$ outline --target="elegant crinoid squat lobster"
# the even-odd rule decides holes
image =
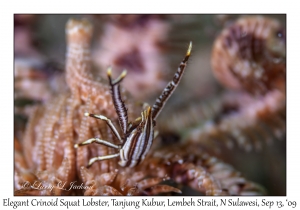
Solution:
[[[118,153],[109,155],[95,157],[90,159],[88,166],[89,167],[96,161],[110,159],[118,157],[120,158],[119,165],[123,167],[133,167],[139,164],[145,157],[149,151],[154,138],[154,128],[156,119],[168,99],[172,94],[181,80],[183,74],[192,49],[192,42],[190,42],[186,55],[182,62],[180,64],[177,71],[174,76],[172,81],[167,85],[160,96],[156,100],[155,104],[151,107],[149,106],[141,113],[141,117],[137,118],[133,123],[128,123],[127,109],[121,97],[120,90],[120,84],[126,75],[126,71],[123,71],[117,79],[112,80],[111,75],[111,69],[108,69],[107,73],[109,81],[114,106],[118,116],[119,123],[123,133],[120,135],[110,119],[102,115],[97,115],[89,113],[85,113],[85,116],[93,117],[105,121],[116,137],[121,142],[118,145],[98,138],[92,138],[85,141],[74,146],[75,148],[93,143],[101,144],[118,150]]]

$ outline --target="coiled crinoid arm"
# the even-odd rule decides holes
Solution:
[[[214,74],[226,87],[237,89],[242,89],[255,94],[264,94],[275,89],[284,90],[285,88],[286,59],[285,38],[285,34],[283,26],[277,20],[261,16],[251,16],[240,18],[232,25],[224,29],[214,43],[211,61]]]

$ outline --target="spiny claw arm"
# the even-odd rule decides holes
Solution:
[[[164,106],[166,102],[172,94],[176,88],[179,83],[181,79],[187,64],[187,62],[190,56],[192,48],[192,42],[190,42],[189,46],[184,59],[183,60],[180,64],[177,71],[174,76],[172,81],[168,83],[168,84],[163,91],[161,95],[157,98],[155,103],[152,108],[152,116],[154,120],[155,120]]]
[[[123,134],[126,134],[128,127],[128,118],[127,109],[121,97],[120,88],[120,87],[119,83],[125,78],[126,74],[126,70],[124,70],[118,78],[114,80],[112,80],[111,73],[111,69],[110,67],[107,71],[107,73],[109,81],[111,87],[111,91],[113,103],[117,113],[119,121],[120,126],[123,132]]]

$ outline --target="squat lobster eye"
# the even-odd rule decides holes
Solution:
[[[155,104],[151,107],[149,106],[142,112],[140,117],[135,120],[133,124],[128,122],[127,109],[122,99],[120,92],[120,84],[126,75],[126,69],[121,73],[117,79],[113,80],[111,76],[112,72],[110,67],[107,72],[113,102],[122,132],[121,136],[109,118],[102,115],[98,115],[89,113],[85,113],[85,116],[90,116],[105,121],[116,137],[121,142],[118,145],[98,138],[92,138],[73,146],[76,148],[93,143],[101,144],[119,150],[116,154],[95,157],[90,159],[88,166],[89,167],[95,162],[99,160],[105,160],[120,157],[119,165],[123,167],[133,167],[137,165],[145,158],[151,147],[154,137],[155,139],[154,131],[155,121],[166,102],[175,90],[181,79],[191,52],[192,46],[192,42],[190,42],[189,46],[184,59],[180,64],[177,71],[174,75],[172,81],[170,81],[161,94],[156,100]]]

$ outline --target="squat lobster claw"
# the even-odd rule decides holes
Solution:
[[[154,128],[155,126],[155,121],[160,112],[163,108],[166,102],[175,90],[181,79],[191,52],[192,46],[192,42],[190,42],[186,55],[182,62],[180,64],[177,71],[174,75],[172,81],[170,81],[161,94],[156,100],[155,104],[152,107],[148,106],[142,112],[140,117],[136,119],[134,124],[128,123],[127,109],[121,97],[120,90],[120,84],[127,74],[125,69],[118,78],[113,81],[111,77],[111,67],[107,71],[108,78],[111,89],[111,93],[113,102],[123,134],[121,136],[109,118],[102,115],[98,115],[89,113],[85,113],[85,116],[90,116],[105,121],[116,137],[121,142],[118,145],[98,138],[92,138],[73,146],[76,148],[93,143],[101,144],[118,150],[118,153],[109,155],[95,157],[90,159],[88,166],[89,167],[95,162],[99,160],[105,160],[120,157],[119,165],[123,167],[133,167],[139,164],[145,157],[149,151],[155,136]]]

